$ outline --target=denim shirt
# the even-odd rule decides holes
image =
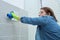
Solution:
[[[57,23],[55,19],[51,16],[41,16],[39,17],[34,18],[26,17],[21,17],[21,21],[20,19],[21,22],[26,24],[37,25],[36,35],[35,36],[35,40],[60,40],[60,27]]]

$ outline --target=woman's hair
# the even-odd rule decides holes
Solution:
[[[48,7],[43,7],[40,9],[43,9],[46,13],[48,16],[50,13],[50,16],[54,17],[57,23],[57,20],[52,9]]]

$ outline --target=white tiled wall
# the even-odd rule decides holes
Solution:
[[[28,11],[28,16],[31,17],[37,17],[39,13],[40,7],[41,7],[40,4],[40,0],[25,0],[25,2],[24,6],[25,4],[24,9]],[[29,25],[28,29],[30,30],[28,30],[29,36],[29,40],[35,40],[36,27],[36,24],[35,26],[33,25]]]
[[[10,4],[20,8],[24,9],[24,0],[2,0]]]
[[[28,40],[28,26],[27,28],[28,25],[23,24],[17,21],[14,21],[7,18],[7,13],[11,12],[9,11],[14,11],[15,13],[16,14],[21,17],[22,16],[26,16],[27,14],[27,12],[26,11],[22,9],[7,3],[3,1],[0,1],[0,40]]]
[[[8,35],[8,37],[7,36],[6,37],[0,36],[0,40],[17,40],[18,39],[18,40],[28,40],[29,37],[29,40],[35,40],[35,32],[36,32],[36,26],[29,25],[29,26],[28,25],[26,26],[25,24],[22,24],[18,22],[12,22],[12,21],[7,19],[6,21],[4,16],[0,16],[0,19],[2,18],[2,19],[4,19],[4,20],[0,20],[0,23],[8,23],[8,24],[5,24],[3,25],[3,24],[0,24],[0,25],[2,25],[0,26],[1,28],[0,30],[2,30],[2,31],[0,32],[1,35],[5,35],[5,34]],[[37,17],[38,16],[38,12],[39,12],[40,7],[42,6],[40,5],[40,0],[13,0],[11,1],[11,0],[2,0],[10,4],[15,6],[18,7],[18,9],[12,8],[11,7],[8,9],[7,10],[10,10],[11,11],[11,10],[16,10],[17,11],[16,13],[19,13],[17,15],[22,16],[22,15],[26,16],[26,15],[30,17]],[[60,22],[60,17],[59,16],[60,16],[60,0],[42,0],[43,8],[45,6],[51,7],[54,11],[56,16],[58,20]],[[5,15],[6,16],[4,13],[7,13],[6,10],[7,7],[9,7],[8,5],[6,8],[4,8],[5,6],[2,3],[3,9],[1,9],[1,6],[0,9],[1,9],[0,11],[0,13],[2,13],[1,10],[3,10],[3,14],[0,14],[0,15]],[[21,8],[29,12],[27,14],[25,14],[24,13],[21,15],[20,13],[23,13],[19,10],[19,8]],[[11,26],[13,26],[13,27],[7,27],[8,26],[8,24]],[[6,28],[9,28],[7,30],[5,30]],[[1,1],[0,1],[0,5],[1,5]],[[19,26],[23,26],[23,27],[19,27]],[[10,8],[12,9],[10,10]],[[3,26],[2,28],[1,26]],[[14,24],[14,23],[16,23]],[[17,24],[15,25],[15,24]],[[18,25],[18,24],[20,24]],[[5,27],[5,26],[7,26]],[[14,27],[16,27],[14,28]],[[3,29],[5,29],[3,30]],[[12,31],[12,30],[14,30]],[[13,32],[13,31],[15,31]],[[22,32],[20,33],[20,32]],[[3,34],[3,33],[5,33]],[[26,33],[28,33],[26,34]],[[12,37],[11,36],[12,35]],[[4,10],[5,10],[5,11]],[[18,10],[18,11],[17,10]],[[9,12],[9,11],[8,11]],[[10,21],[11,21],[11,22]],[[12,24],[11,24],[12,23]],[[21,24],[21,25],[20,25]],[[8,31],[7,30],[8,30]],[[14,34],[14,35],[13,35]],[[29,35],[29,36],[28,36]]]

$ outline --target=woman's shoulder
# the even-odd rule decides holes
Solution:
[[[45,17],[53,17],[49,15],[44,15],[46,16],[42,16]]]
[[[43,18],[49,18],[49,19],[54,17],[47,15],[44,16],[40,16]]]

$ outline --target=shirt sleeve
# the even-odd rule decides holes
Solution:
[[[47,22],[47,20],[46,22],[47,18],[43,16],[41,17],[32,18],[28,17],[21,17],[21,20],[19,20],[23,23],[35,25],[40,25],[48,23]]]

